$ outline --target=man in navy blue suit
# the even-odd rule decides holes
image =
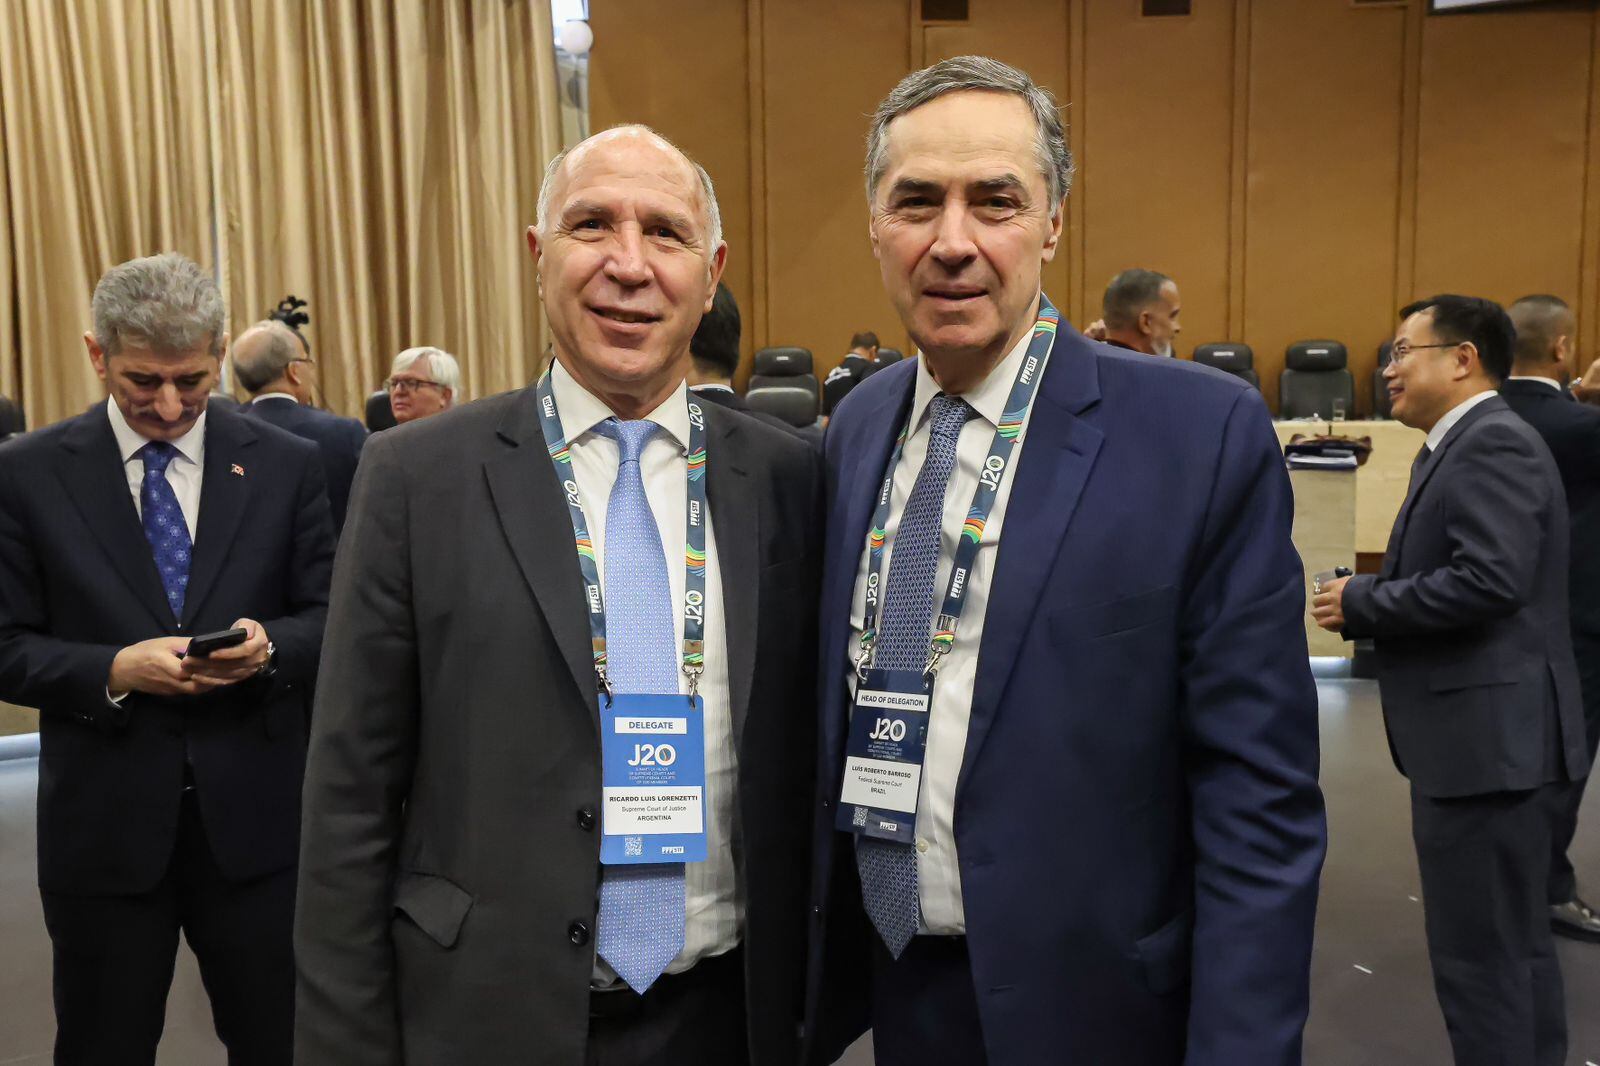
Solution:
[[[367,433],[360,422],[314,407],[314,362],[301,337],[278,319],[268,319],[251,327],[233,343],[231,356],[238,381],[253,397],[241,410],[317,444],[327,478],[330,505],[336,532],[342,530],[352,483]]]
[[[292,1059],[294,984],[291,938],[307,726],[326,613],[333,546],[322,468],[310,443],[208,402],[226,342],[222,297],[209,273],[172,253],[124,262],[103,275],[93,297],[94,328],[84,341],[110,396],[83,414],[0,445],[0,699],[41,710],[38,815],[38,872],[45,922],[52,940],[57,1064],[147,1064],[155,1061],[180,932],[194,951],[230,1065],[286,1066]],[[192,637],[235,627],[246,630],[244,642],[208,655],[189,654]]]
[[[1304,641],[1302,568],[1290,540],[1291,492],[1267,411],[1253,388],[1190,363],[1134,357],[1078,336],[1040,290],[1041,267],[1056,254],[1071,164],[1056,106],[1024,73],[987,58],[959,57],[908,76],[878,108],[868,145],[871,239],[887,290],[923,357],[884,369],[857,387],[836,412],[827,437],[828,540],[821,608],[821,752],[807,1037],[812,1061],[829,1061],[870,1022],[879,1065],[1084,1063],[1284,1066],[1300,1062],[1318,878],[1325,848],[1315,694]]]

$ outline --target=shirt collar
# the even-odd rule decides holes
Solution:
[[[270,392],[268,393],[263,393],[255,397],[252,402],[274,399],[286,400],[297,405],[299,401],[293,395],[283,392]]]
[[[1436,451],[1450,431],[1471,409],[1499,394],[1494,390],[1486,390],[1475,395],[1462,402],[1445,414],[1428,434],[1426,442],[1430,451]]]
[[[569,444],[577,441],[605,420],[618,417],[601,401],[575,380],[557,358],[551,364],[551,387],[559,412],[564,437]],[[678,447],[686,450],[689,437],[686,385],[681,380],[674,392],[645,418],[660,425],[674,440]]]
[[[107,412],[120,452],[122,461],[125,465],[142,448],[151,441],[138,432],[128,423],[114,399],[107,396]],[[205,429],[208,413],[203,411],[191,429],[181,437],[171,442],[181,456],[198,466],[203,465]]]
[[[1512,375],[1507,379],[1513,381],[1530,381],[1542,383],[1554,389],[1559,392],[1565,392],[1564,388],[1557,380],[1547,377],[1532,375]]]
[[[703,383],[692,387],[692,391],[697,392],[722,392],[730,394],[734,394],[735,390],[731,386],[721,383]]]
[[[985,379],[962,396],[977,414],[990,423],[992,427],[998,428],[1019,369],[1034,336],[1034,330],[1029,328],[1001,362],[991,370]],[[919,350],[916,385],[911,414],[913,429],[919,426],[933,399],[942,391],[929,370],[927,361]],[[1035,322],[1039,305],[1036,300],[1030,313],[1029,323]]]

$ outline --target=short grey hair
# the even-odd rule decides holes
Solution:
[[[1109,283],[1102,300],[1103,322],[1110,328],[1131,328],[1137,323],[1140,313],[1158,302],[1163,286],[1173,281],[1170,277],[1157,271],[1139,268],[1131,268],[1116,275]]]
[[[650,127],[640,124],[624,124],[607,129],[594,136],[625,130],[646,134],[655,138],[676,152],[691,166],[699,181],[707,212],[711,238],[708,247],[708,253],[712,255],[723,240],[722,220],[713,181],[706,169],[675,144]],[[538,196],[535,229],[542,237],[546,232],[554,180],[564,162],[574,149],[593,137],[578,145],[563,149],[555,155],[545,169]]]
[[[968,55],[947,59],[906,76],[878,106],[872,118],[867,147],[865,170],[867,200],[871,205],[888,164],[887,128],[895,119],[945,94],[963,91],[986,91],[1010,94],[1022,98],[1033,114],[1036,129],[1035,150],[1038,165],[1046,183],[1052,219],[1058,214],[1063,199],[1069,191],[1074,167],[1058,105],[1050,93],[1035,83],[1026,72],[989,57]]]
[[[252,395],[282,377],[288,366],[300,357],[299,342],[291,330],[280,321],[268,319],[254,324],[248,332],[262,331],[263,335],[259,341],[250,344],[236,343],[231,358],[238,382]]]
[[[172,252],[130,260],[111,268],[99,279],[91,301],[95,341],[107,358],[118,353],[129,342],[163,353],[188,353],[206,344],[211,356],[220,356],[223,347],[225,307],[215,280],[191,259],[178,253]]]
[[[403,350],[393,360],[391,374],[407,370],[420,361],[425,360],[433,380],[451,389],[453,393],[459,393],[461,376],[459,364],[453,356],[437,347],[421,346]]]

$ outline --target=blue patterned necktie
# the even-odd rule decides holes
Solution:
[[[175,618],[181,619],[192,558],[192,543],[188,527],[175,493],[166,476],[166,471],[178,452],[175,446],[167,442],[153,441],[143,446],[136,454],[143,462],[144,470],[140,496],[143,530],[151,546],[166,598]]]
[[[941,531],[946,490],[956,463],[958,437],[972,410],[963,399],[940,394],[931,401],[928,451],[906,504],[891,550],[889,572],[872,665],[878,669],[920,671],[926,666],[932,632],[936,578],[941,552]],[[916,933],[919,915],[916,856],[911,844],[877,840],[858,836],[856,852],[865,908],[891,955],[897,960]]]
[[[655,422],[606,420],[595,431],[617,441],[620,465],[608,502],[604,543],[604,590],[608,675],[617,693],[677,693],[679,666],[675,646],[674,609],[662,540],[642,482],[640,456],[647,442],[661,428]],[[603,868],[597,934],[597,952],[633,990],[643,994],[684,947],[686,916],[685,874],[683,864],[610,865]]]

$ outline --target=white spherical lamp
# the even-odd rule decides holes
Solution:
[[[588,23],[582,20],[569,20],[561,26],[559,37],[559,44],[562,50],[573,56],[583,56],[588,54],[594,42],[594,34]]]

